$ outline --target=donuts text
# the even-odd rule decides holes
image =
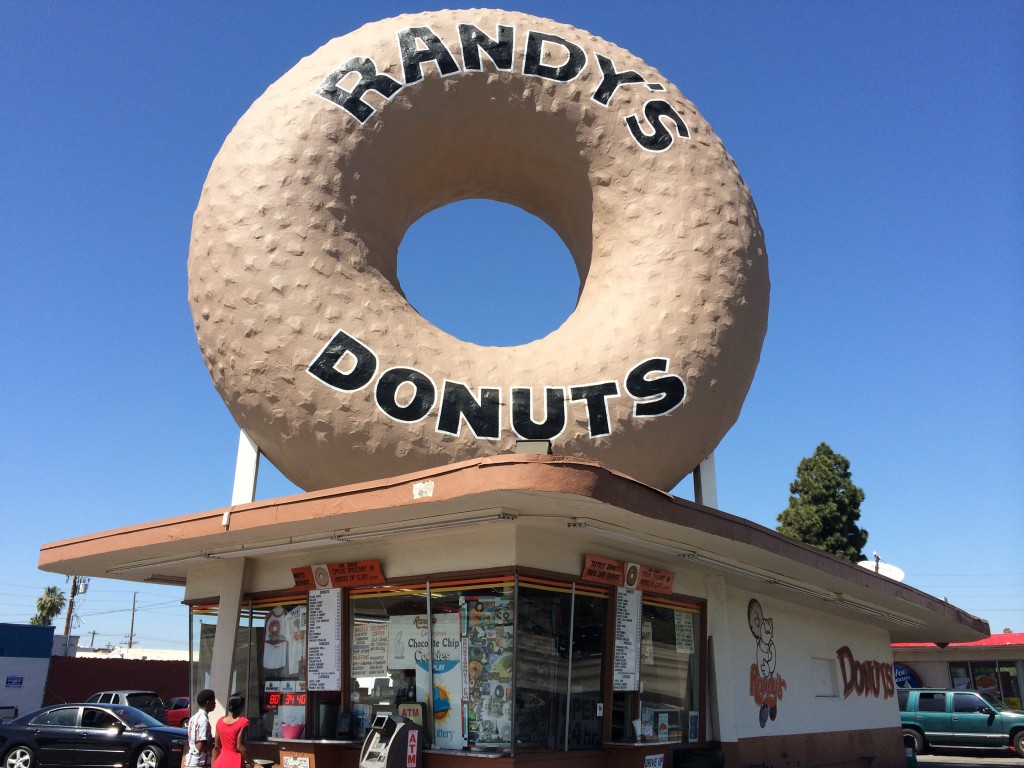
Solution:
[[[502,387],[482,386],[474,393],[466,383],[445,379],[440,389],[427,374],[410,367],[391,367],[380,372],[377,353],[340,328],[331,340],[308,366],[308,374],[342,393],[358,391],[374,382],[374,400],[378,409],[396,422],[417,423],[436,410],[436,431],[458,436],[464,422],[478,439],[499,440],[502,430]],[[567,420],[567,402],[581,402],[585,410],[589,438],[596,438],[611,434],[612,429],[607,400],[621,396],[619,381],[609,380],[576,385],[544,387],[544,420],[534,421],[535,395],[531,387],[508,387],[508,415],[513,433],[523,440],[550,440],[565,431]],[[668,358],[652,357],[637,363],[625,375],[621,387],[633,401],[632,416],[640,418],[656,417],[667,414],[682,404],[685,398],[685,385],[682,377],[668,372]]]
[[[442,78],[461,72],[483,71],[482,54],[486,56],[497,70],[512,72],[514,67],[516,28],[498,24],[494,39],[474,24],[461,23],[457,25],[462,66],[447,43],[428,26],[411,27],[398,32],[397,41],[403,78],[402,82],[382,72],[374,60],[365,56],[354,56],[326,76],[314,93],[343,109],[361,123],[365,123],[377,110],[363,98],[371,91],[389,101],[404,88],[412,86],[424,79],[424,65],[431,63]],[[529,30],[526,35],[518,71],[525,76],[567,83],[576,79],[590,63],[588,55],[579,45],[558,35]],[[645,150],[659,152],[671,147],[676,138],[689,139],[688,126],[670,103],[663,99],[650,99],[643,104],[642,115],[630,114],[623,119],[631,138]],[[647,80],[634,70],[618,71],[610,57],[594,52],[594,61],[601,71],[601,81],[590,95],[590,100],[607,109],[619,87],[641,85],[653,92],[665,91],[664,84]]]

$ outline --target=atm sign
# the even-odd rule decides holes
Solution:
[[[414,729],[410,729],[408,739],[408,743],[406,763],[406,768],[417,768],[418,762],[418,731]]]

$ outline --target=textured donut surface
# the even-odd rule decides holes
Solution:
[[[677,89],[635,55],[579,29],[519,13],[480,9],[417,14],[379,21],[325,44],[275,82],[238,121],[212,164],[194,218],[188,268],[190,301],[201,350],[215,385],[235,419],[286,477],[307,490],[338,486],[514,450],[517,440],[549,440],[554,454],[591,457],[654,487],[669,490],[711,452],[736,420],[754,375],[767,325],[769,282],[763,236],[749,191],[716,134]],[[487,348],[454,338],[424,319],[405,298],[397,277],[397,249],[410,225],[433,209],[471,197],[509,202],[541,218],[559,234],[576,262],[581,286],[577,307],[560,328],[529,344]],[[496,302],[516,302],[497,273],[486,289]],[[487,242],[464,242],[452,231],[450,248],[487,250]]]

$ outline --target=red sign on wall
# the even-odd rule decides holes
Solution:
[[[587,554],[581,577],[589,581],[615,586],[625,586],[627,581],[627,568],[634,568],[631,564],[605,557]],[[635,568],[635,577],[631,578],[629,586],[643,591],[664,594],[672,594],[675,574],[674,572],[638,564]]]
[[[293,580],[296,587],[302,589],[309,590],[317,588],[313,578],[312,566],[304,567],[292,568]]]
[[[328,565],[332,586],[336,587],[381,585],[385,583],[385,579],[379,560],[367,560],[347,563],[333,563]]]
[[[587,554],[581,577],[587,580],[614,586],[623,586],[625,577],[625,563],[613,559]]]
[[[672,594],[675,573],[673,572],[641,565],[639,577],[637,581],[637,588],[646,592],[653,592],[663,594]]]
[[[292,568],[293,580],[297,588],[309,590],[329,587],[370,586],[385,584],[385,577],[380,563],[377,559],[344,563],[334,563]]]

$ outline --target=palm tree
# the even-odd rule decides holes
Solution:
[[[43,594],[37,599],[37,614],[30,620],[30,624],[37,625],[52,625],[54,618],[61,613],[66,604],[66,597],[63,592],[57,586],[50,586],[45,588]]]

